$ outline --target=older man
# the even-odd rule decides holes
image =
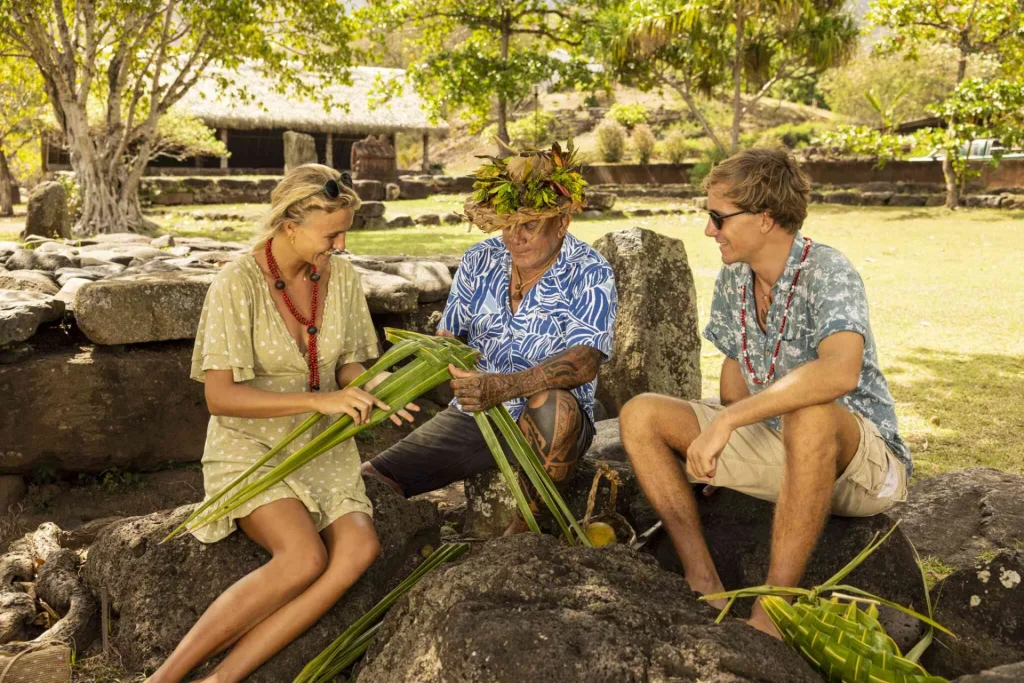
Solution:
[[[863,282],[849,260],[835,249],[805,237],[799,231],[808,211],[809,181],[786,150],[753,149],[741,153],[716,166],[707,179],[709,221],[705,233],[717,242],[724,265],[716,282],[705,336],[725,355],[720,378],[721,404],[650,395],[638,396],[625,405],[620,415],[622,440],[643,490],[663,521],[683,564],[688,585],[704,595],[724,590],[700,530],[699,517],[691,483],[700,482],[731,488],[776,503],[767,584],[797,586],[829,513],[846,516],[870,516],[884,511],[905,497],[912,466],[909,450],[898,434],[894,403],[878,362]],[[758,602],[749,623],[778,637],[777,632]]]
[[[477,171],[476,193],[466,203],[466,214],[485,232],[501,230],[500,237],[487,238],[464,253],[437,334],[459,337],[481,353],[476,373],[452,368],[454,399],[451,406],[363,466],[365,471],[382,477],[406,497],[433,490],[497,466],[471,414],[504,403],[556,483],[570,476],[579,457],[587,450],[594,434],[594,397],[599,364],[610,355],[617,296],[612,271],[606,260],[588,245],[567,232],[573,214],[582,209],[584,183],[572,156],[555,145],[550,151],[528,153],[494,161]]]

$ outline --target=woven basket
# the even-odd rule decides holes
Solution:
[[[464,210],[469,219],[486,234],[523,223],[565,215],[570,215],[582,211],[582,202],[567,201],[559,206],[542,209],[521,208],[512,213],[504,214],[498,214],[491,205],[478,203],[470,198],[464,203]]]
[[[71,679],[71,650],[67,645],[56,643],[20,643],[0,646],[0,683],[69,683]]]

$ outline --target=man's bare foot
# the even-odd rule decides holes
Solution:
[[[751,617],[746,623],[751,626],[776,638],[782,640],[782,636],[770,618],[761,606],[759,600],[753,608]]]
[[[712,579],[702,581],[685,579],[690,587],[691,590],[702,595],[710,595],[724,592],[726,590],[717,576]],[[705,600],[706,603],[719,610],[724,608],[729,601],[723,598],[714,600]]]
[[[522,515],[517,511],[511,523],[503,533],[503,537],[506,537],[528,532],[529,531],[529,527]]]

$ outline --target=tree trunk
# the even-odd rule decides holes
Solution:
[[[955,209],[959,207],[960,201],[960,191],[958,179],[950,157],[951,151],[947,149],[945,157],[942,162],[942,168],[947,190],[945,207],[951,209]]]
[[[13,216],[13,197],[12,186],[13,180],[9,168],[6,155],[3,150],[0,150],[0,215],[5,216]]]
[[[730,153],[734,154],[738,151],[740,130],[740,124],[743,114],[743,107],[741,95],[742,75],[742,68],[744,32],[744,8],[741,1],[737,0],[736,4],[735,19],[736,25],[735,48],[733,68],[733,116],[731,136],[731,148]]]
[[[72,231],[77,235],[82,236],[95,234],[129,232],[145,234],[152,233],[157,226],[143,216],[137,190],[131,191],[122,184],[116,174],[102,168],[99,164],[89,165],[78,164],[75,168],[76,176],[82,199],[82,214]]]
[[[507,128],[507,122],[508,104],[507,99],[504,93],[499,92],[497,114],[498,124],[497,137],[506,144],[509,144],[510,140]],[[503,18],[501,40],[501,58],[502,62],[507,61],[508,57],[510,39],[511,31],[507,14]],[[497,154],[498,158],[505,158],[509,154],[499,146]]]

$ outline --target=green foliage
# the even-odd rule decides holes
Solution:
[[[946,127],[922,129],[914,135],[895,135],[864,127],[842,127],[821,136],[820,143],[843,153],[875,155],[881,165],[891,160],[905,158],[918,145],[939,150],[949,158],[956,176],[961,182],[977,172],[968,167],[962,148],[975,139],[998,138],[1006,149],[1024,147],[1024,82],[1011,82],[1000,79],[985,81],[978,79],[967,79],[959,85],[954,93],[939,106],[931,107],[930,111],[946,123]],[[997,153],[991,162],[994,166],[1000,159]]]
[[[787,123],[742,137],[745,146],[771,147],[784,146],[792,150],[804,148],[830,128],[828,125],[815,122],[805,122],[803,123]]]
[[[494,3],[487,0],[436,0],[427,4],[416,0],[380,0],[366,4],[359,14],[376,51],[386,50],[388,40],[397,33],[402,35],[405,49],[416,56],[407,66],[406,83],[395,82],[389,92],[380,93],[383,100],[409,84],[417,91],[433,118],[461,113],[478,131],[488,123],[495,100],[502,109],[529,96],[535,84],[552,80],[566,88],[591,86],[597,77],[587,66],[586,60],[574,55],[592,15],[590,4],[561,0],[545,3],[523,0]],[[568,59],[561,59],[553,53],[558,48],[571,49]]]
[[[1016,0],[986,0],[982,2],[960,3],[931,0],[874,0],[864,18],[869,27],[885,28],[885,34],[874,44],[873,49],[877,54],[891,54],[904,52],[911,57],[917,56],[924,47],[946,44],[957,49],[953,59],[965,58],[974,54],[988,53],[1000,55],[1000,61],[1016,61],[1024,49],[1024,7]]]
[[[670,133],[662,143],[662,154],[675,164],[681,163],[693,158],[697,158],[703,155],[709,147],[705,141],[688,137],[680,130],[675,130]]]
[[[151,226],[141,214],[138,185],[153,152],[163,153],[195,145],[213,152],[215,143],[195,125],[173,119],[160,121],[202,77],[212,75],[228,98],[250,99],[245,80],[233,78],[238,68],[246,63],[287,94],[322,99],[322,84],[346,83],[354,52],[351,39],[359,27],[341,4],[309,0],[181,0],[177,2],[102,0],[0,0],[0,54],[28,55],[45,82],[48,104],[72,149],[71,161],[83,184],[83,215],[76,229],[79,233],[148,230]],[[90,118],[91,112],[100,112],[100,126]]]
[[[718,146],[711,145],[706,148],[699,162],[690,170],[690,179],[691,183],[698,186],[710,172],[714,165],[722,161],[729,155]]]
[[[847,63],[823,74],[819,83],[830,109],[850,119],[852,123],[877,127],[893,125],[927,116],[927,106],[940,102],[950,95],[956,87],[957,67],[957,54],[954,48],[944,45],[925,45],[917,48],[916,57],[907,56],[907,52],[876,54],[863,50]],[[987,78],[993,76],[997,66],[991,59],[978,55],[968,61],[967,73]],[[876,100],[873,104],[868,93]]]
[[[848,154],[872,156],[876,158],[879,166],[883,166],[890,161],[905,158],[918,143],[914,135],[898,135],[886,133],[866,126],[842,126],[836,129],[825,132],[814,140],[815,144],[825,147],[838,154],[844,155]]]
[[[645,165],[649,163],[655,150],[656,140],[654,135],[649,126],[645,124],[639,124],[634,127],[630,138],[632,145],[638,156],[639,163]]]
[[[200,119],[176,110],[172,110],[159,118],[149,158],[164,156],[179,160],[200,156],[218,157],[228,155],[227,147],[217,136],[215,131],[204,124]]]
[[[649,114],[646,107],[640,103],[626,104],[616,103],[610,109],[607,114],[608,117],[616,121],[628,130],[632,130],[636,125],[647,122]]]
[[[40,159],[37,146],[29,143],[37,141],[42,129],[42,120],[45,114],[46,97],[41,78],[33,63],[27,59],[3,55],[0,59],[0,103],[0,152],[6,155],[12,175],[16,178],[25,179],[38,173],[40,166]]]
[[[541,110],[536,113],[532,113],[508,124],[508,131],[510,139],[510,146],[522,149],[537,149],[551,145],[556,139],[555,127],[556,121],[554,114]],[[480,134],[481,139],[488,141],[492,140],[497,134],[497,124],[490,124]]]
[[[632,0],[618,11],[622,16],[607,25],[620,28],[619,35],[612,35],[605,52],[612,55],[614,72],[624,81],[646,90],[665,85],[677,91],[698,120],[702,119],[706,134],[722,150],[739,148],[739,125],[759,98],[771,90],[813,78],[826,69],[844,61],[855,45],[858,32],[854,21],[841,4],[827,0],[813,0],[797,6],[783,0],[760,1],[750,0],[722,3],[711,0]],[[733,131],[728,145],[722,141],[711,122],[706,120],[699,98],[704,97],[733,100],[729,127]],[[750,94],[747,98],[732,99],[735,89]],[[735,83],[734,65],[739,62],[739,83]]]
[[[597,149],[602,161],[609,163],[618,163],[624,158],[626,143],[626,130],[621,124],[614,120],[606,117],[597,127],[595,131],[597,136]]]

